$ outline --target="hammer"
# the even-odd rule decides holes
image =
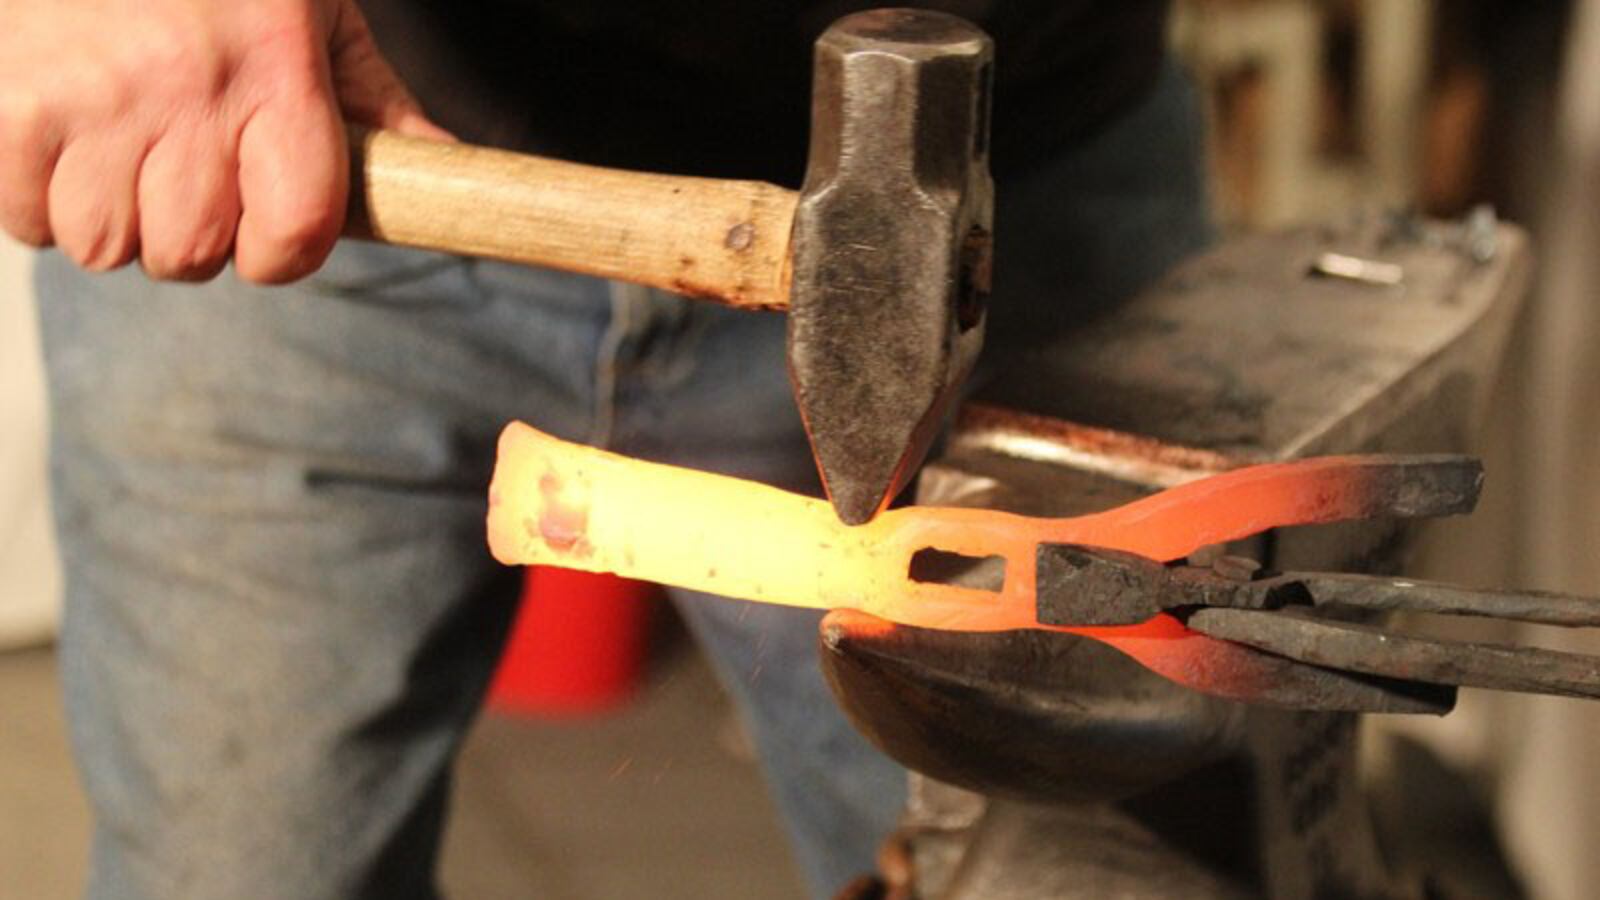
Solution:
[[[543,266],[641,284],[748,309],[788,309],[787,358],[791,383],[828,496],[841,521],[860,525],[882,510],[913,476],[981,346],[991,267],[993,191],[989,170],[988,124],[993,44],[983,32],[959,18],[932,11],[893,9],[856,13],[834,23],[816,43],[810,144],[806,176],[799,194],[765,183],[628,172],[376,131],[353,139],[352,209],[347,233],[394,244]]]

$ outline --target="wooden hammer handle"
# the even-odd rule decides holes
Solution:
[[[745,308],[786,308],[790,273],[789,241],[797,194],[766,183],[664,175],[603,168],[466,145],[418,139],[391,132],[352,130],[351,211],[345,233],[393,244],[542,266],[636,283]]]

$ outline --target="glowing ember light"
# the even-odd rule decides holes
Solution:
[[[971,631],[1042,628],[1034,614],[1036,546],[1042,542],[1090,544],[1167,560],[1276,526],[1360,518],[1372,514],[1371,459],[1334,457],[1250,467],[1198,480],[1103,513],[1064,519],[1031,518],[992,510],[922,507],[889,510],[863,526],[843,526],[826,502],[738,479],[636,460],[555,439],[521,423],[511,423],[502,434],[490,498],[488,528],[491,551],[502,563],[551,565],[616,574],[754,601],[827,609],[854,608],[905,626]],[[1005,581],[998,592],[910,579],[911,557],[927,548],[973,557],[999,556],[1005,560]],[[1173,662],[1156,664],[1152,644],[1214,643],[1164,616],[1136,628],[1058,628],[1108,641],[1166,675]],[[1196,665],[1199,657],[1183,652],[1184,665]]]

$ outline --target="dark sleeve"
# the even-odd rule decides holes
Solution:
[[[808,124],[811,43],[833,17],[877,4],[862,2],[750,2],[746,0],[700,0],[645,4],[606,0],[578,3],[559,0],[361,0],[382,48],[434,118],[466,140],[599,164],[677,173],[754,178],[795,186],[803,173]],[[996,40],[993,164],[998,175],[1027,168],[1091,133],[1145,96],[1161,66],[1166,0],[946,0],[916,4],[964,14],[986,28]]]

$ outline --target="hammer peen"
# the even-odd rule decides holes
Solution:
[[[791,383],[828,496],[842,521],[860,525],[886,506],[915,473],[981,346],[991,267],[993,192],[987,156],[993,44],[980,29],[956,17],[931,11],[894,9],[856,13],[833,24],[816,43],[810,146],[806,176],[799,194],[765,183],[630,172],[378,132],[354,134],[351,211],[346,233],[387,243],[543,266],[652,286],[741,308],[789,310],[787,353]]]

